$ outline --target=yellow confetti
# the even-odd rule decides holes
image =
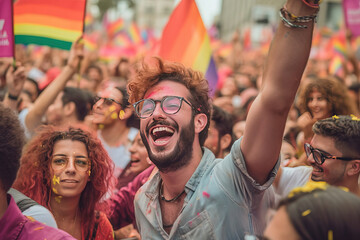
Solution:
[[[338,119],[340,118],[336,115],[333,115],[332,118],[333,120]]]
[[[334,231],[330,230],[328,232],[328,240],[333,240],[333,232]]]
[[[351,119],[355,121],[360,121],[360,119],[354,115],[353,114],[349,115],[353,118]]]
[[[37,231],[35,230],[41,230],[45,227],[38,227],[33,230]]]
[[[55,199],[56,202],[60,203],[61,202],[62,196],[56,196]]]
[[[99,124],[98,127],[100,129],[104,129],[104,124]]]
[[[302,213],[302,215],[303,217],[308,215],[312,212],[311,211],[310,209],[307,210]]]
[[[35,222],[35,219],[34,218],[30,216],[26,216],[31,222]]]
[[[53,186],[52,191],[56,194],[58,194],[58,192]]]
[[[117,119],[117,117],[118,117],[116,112],[113,112],[111,115],[112,120],[113,119]]]
[[[54,174],[52,181],[53,181],[53,185],[59,184],[60,182],[60,178],[55,175]]]
[[[310,181],[304,186],[295,188],[289,193],[288,197],[292,197],[298,193],[307,192],[311,192],[316,189],[321,189],[325,190],[328,186],[329,185],[325,182],[318,182]]]

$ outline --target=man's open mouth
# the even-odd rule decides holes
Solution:
[[[171,128],[166,126],[162,126],[160,127],[156,127],[152,128],[150,133],[152,138],[155,143],[160,143],[165,141],[169,139],[174,133],[175,132],[174,129]]]

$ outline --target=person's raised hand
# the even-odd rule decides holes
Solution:
[[[83,59],[84,55],[84,48],[83,37],[81,34],[72,45],[69,55],[67,63],[67,67],[68,66],[75,71],[77,70],[81,60]]]
[[[21,67],[21,63],[18,62],[14,65],[16,66],[14,69],[14,66],[10,66],[5,75],[7,88],[8,89],[8,93],[13,96],[19,96],[22,90],[26,79],[25,73],[25,69],[22,65]]]

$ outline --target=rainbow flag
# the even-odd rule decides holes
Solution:
[[[111,37],[112,37],[119,33],[123,30],[124,30],[124,20],[120,18],[113,22],[109,23],[107,30],[108,31],[108,35]]]
[[[138,44],[142,43],[143,41],[142,42],[142,37],[139,29],[137,25],[135,24],[137,23],[132,22],[129,27],[128,29],[128,33],[129,37],[133,43]]]
[[[45,45],[67,50],[71,48],[72,43],[82,34],[83,30],[86,0],[18,0],[14,5],[14,22],[15,44],[30,44]]]
[[[337,38],[333,39],[333,46],[335,53],[336,53],[343,58],[346,58],[346,54],[347,55],[345,39],[344,39]]]
[[[201,18],[198,8],[194,0],[182,0],[175,9],[170,17],[168,22],[163,31],[160,46],[159,55],[164,59],[171,61],[181,62],[186,66],[205,73],[205,77],[207,78],[211,91],[212,95],[216,89],[218,78],[216,67],[212,55],[210,40],[206,29]]]
[[[337,56],[335,56],[331,61],[329,65],[329,73],[332,75],[341,75],[343,72],[343,68],[342,61],[341,57]]]

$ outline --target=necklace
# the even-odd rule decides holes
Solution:
[[[166,199],[163,195],[163,181],[161,181],[160,191],[159,189],[159,191],[161,200],[165,201],[166,202],[172,202],[176,201],[179,197],[185,193],[185,187],[184,190],[182,192],[173,198],[168,200],[169,199]]]

